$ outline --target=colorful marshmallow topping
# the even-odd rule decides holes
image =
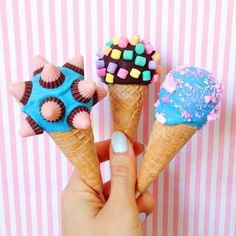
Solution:
[[[152,82],[156,82],[159,78],[161,68],[160,65],[160,54],[154,50],[150,43],[144,40],[140,41],[140,37],[134,34],[129,40],[125,37],[118,36],[107,42],[105,46],[97,52],[98,61],[96,63],[97,70],[97,74],[105,83],[110,84],[148,84]]]

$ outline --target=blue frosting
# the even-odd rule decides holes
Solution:
[[[93,102],[93,97],[86,103],[82,103],[77,101],[73,96],[71,90],[72,83],[76,80],[84,80],[83,76],[67,68],[61,67],[57,68],[64,74],[65,78],[63,84],[56,88],[45,88],[41,86],[39,82],[42,73],[35,75],[32,79],[32,91],[29,98],[27,104],[23,106],[22,111],[33,118],[33,119],[41,128],[47,132],[61,132],[70,131],[71,127],[67,123],[67,119],[70,113],[77,107],[82,107],[80,106],[86,107],[90,112]],[[48,97],[55,97],[59,99],[64,103],[65,109],[65,116],[60,120],[56,122],[49,122],[43,118],[40,112],[40,105],[44,99]]]
[[[195,67],[179,67],[168,74],[160,90],[159,102],[156,103],[155,111],[155,115],[157,119],[162,123],[168,125],[185,124],[190,125],[196,127],[200,129],[208,120],[214,120],[216,117],[216,105],[218,104],[221,92],[221,85],[218,83],[216,81],[208,71]]]

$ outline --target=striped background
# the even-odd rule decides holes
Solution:
[[[127,0],[76,0],[47,1],[25,0],[0,0],[0,145],[0,236],[60,235],[60,195],[73,170],[47,135],[24,139],[20,138],[18,134],[20,123],[23,118],[18,105],[6,92],[7,85],[11,82],[27,80],[31,77],[31,63],[33,54],[42,54],[49,60],[59,65],[78,52],[85,55],[86,77],[97,81],[94,63],[97,48],[105,41],[119,34],[128,35],[138,33],[148,39],[162,54],[163,77],[171,68],[181,64],[190,64],[204,67],[210,70],[225,85],[220,120],[207,126],[194,137],[169,165],[150,189],[153,193],[157,201],[156,209],[144,225],[145,235],[236,235],[236,118],[236,96],[232,94],[236,86],[236,2],[232,0]],[[93,122],[96,140],[110,137],[111,132],[109,111],[108,98],[93,110]],[[153,122],[153,106],[157,89],[151,85],[139,129],[138,139],[146,144]],[[102,168],[105,180],[110,176],[105,164]]]

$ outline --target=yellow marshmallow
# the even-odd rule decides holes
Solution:
[[[105,81],[108,83],[114,83],[114,75],[113,75],[109,73],[107,73],[106,76]]]
[[[111,54],[111,58],[116,59],[116,60],[120,59],[121,55],[121,51],[117,49],[113,49]]]
[[[132,77],[137,79],[140,75],[141,72],[137,69],[133,68],[130,73],[130,74]]]

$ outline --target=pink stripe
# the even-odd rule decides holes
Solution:
[[[175,156],[175,162],[174,179],[174,186],[173,209],[173,236],[177,236],[178,234],[178,219],[179,211],[178,213],[179,207],[179,186],[180,178],[179,180],[180,170],[180,154],[177,154],[176,158]]]
[[[213,124],[209,124],[208,135],[208,146],[207,167],[206,182],[206,186],[205,193],[206,191],[205,200],[205,217],[204,232],[208,234],[209,230],[209,222],[210,210],[212,210],[208,207],[210,206],[211,192],[209,186],[211,185],[212,167],[213,150],[213,128],[214,128]],[[218,56],[217,52],[218,52],[219,39],[218,34],[219,36],[219,27],[221,15],[221,10],[220,12],[221,7],[217,3],[216,9],[216,13],[218,17],[216,17],[215,22],[215,30],[214,34],[215,38],[214,42],[213,59],[213,70],[215,75],[217,70],[216,67],[216,63]],[[203,44],[205,45],[205,46],[202,51],[203,55],[202,56],[202,60],[205,64],[206,62],[206,55],[204,55],[204,51],[205,53],[207,49],[207,42]],[[209,10],[205,12],[205,19],[207,23],[206,30],[204,31],[208,32],[208,14]],[[207,6],[208,6],[209,9],[209,3]],[[203,40],[206,41],[208,40]]]
[[[45,156],[40,158],[45,158],[44,163],[45,161],[45,168],[44,166],[45,172],[46,183],[47,199],[47,208],[48,230],[49,234],[52,234],[53,230],[52,213],[52,200],[51,195],[52,197],[51,190],[51,184],[50,171],[51,167],[49,159],[50,157],[50,151],[49,153],[50,147],[49,142],[49,138],[47,134],[44,134],[44,140]],[[42,20],[38,20],[38,26],[41,37],[42,36],[40,40],[39,41],[40,51],[42,55],[48,54],[47,53],[45,50],[45,32],[43,22]],[[38,15],[38,19],[44,19],[43,11],[41,3],[37,2]]]
[[[17,163],[15,159],[16,157],[17,159],[16,146],[16,142],[14,132],[15,134],[14,117],[10,114],[13,114],[13,99],[8,96],[9,99],[7,100],[9,112],[9,134],[12,150],[11,148],[12,156],[8,158],[12,158],[12,167],[11,165],[13,177],[12,175],[13,183],[13,192],[15,197],[16,197],[18,192],[20,191],[18,181],[19,177],[18,176]],[[8,41],[7,18],[10,18],[9,17],[6,13],[6,8],[5,1],[3,5],[1,8],[1,14],[2,29],[4,33],[3,36],[3,42],[5,61],[5,67],[6,75],[8,75],[7,80],[7,84],[9,85],[12,74],[11,73],[10,55],[9,48],[10,46]],[[19,201],[15,201],[14,203],[15,207],[16,225],[16,230],[17,232],[21,232],[22,228],[21,228],[20,205]],[[18,12],[16,12],[16,6],[13,10],[13,14],[14,26],[18,21]],[[16,68],[18,73],[22,76],[22,72],[21,68],[17,62]],[[16,36],[15,41],[16,47],[17,49],[17,39],[20,38],[19,35],[19,31],[15,31]],[[7,232],[11,232],[10,226],[8,220],[7,221]],[[8,209],[9,213],[4,216],[7,218],[9,218],[11,214],[10,212],[10,208]],[[6,180],[5,180],[7,184],[7,175],[5,176]],[[17,56],[21,55],[19,51],[18,52]],[[5,170],[4,169],[3,173],[5,172],[5,175],[6,174]],[[10,207],[8,200],[8,207]],[[19,63],[22,60],[18,60]],[[6,166],[6,161],[5,164]]]
[[[161,52],[161,41],[162,23],[162,1],[160,0],[158,0],[156,4],[156,19],[155,19],[157,23],[156,32],[156,39],[155,48],[160,54]],[[158,229],[158,211],[159,207],[161,209],[162,206],[158,206],[156,203],[156,206],[152,214],[152,235],[155,236],[157,235]],[[157,204],[158,190],[158,178],[153,184],[153,196]],[[160,80],[155,86],[154,94],[155,98],[155,102],[157,99],[160,86]],[[162,63],[161,66],[163,66]]]
[[[169,71],[172,67],[172,57],[171,57],[173,50],[173,35],[174,27],[173,23],[174,7],[174,2],[173,0],[169,0],[168,3],[168,16],[166,20],[168,20],[168,24],[167,41],[167,45],[166,72],[168,73]],[[164,177],[163,196],[163,221],[162,225],[163,235],[167,235],[168,233],[168,221],[169,217],[168,213],[169,203],[169,177],[170,173],[169,164],[164,170]]]
[[[127,29],[126,31],[127,27],[126,23],[127,21],[126,13],[127,11],[127,1],[125,0],[121,0],[121,34],[125,36],[127,36]]]
[[[193,231],[194,235],[198,235],[199,229],[199,219],[200,199],[200,189],[201,175],[201,171],[202,159],[197,157],[202,156],[202,130],[197,133],[197,147],[196,162],[195,189],[195,193],[194,214],[194,218]],[[202,39],[201,61],[202,68],[206,66],[206,62],[207,54],[206,56],[207,49],[208,39],[207,41],[208,34],[204,33]],[[210,11],[209,5],[209,1],[206,1],[204,7],[204,15],[203,28],[203,32],[208,32],[209,23],[209,9]],[[208,145],[208,149],[210,149],[213,147]]]
[[[178,222],[179,208],[179,187],[180,179],[179,181],[180,169],[180,154],[177,154],[175,162],[174,187],[174,194],[173,213],[173,235],[176,236],[178,235],[179,226]],[[186,7],[186,0],[182,0],[180,6],[181,6],[180,9],[179,36],[179,40],[178,51],[179,55],[178,59],[179,65],[182,65],[184,60],[184,44],[183,44],[185,36],[185,27]]]
[[[76,54],[80,52],[80,27],[78,27],[78,24],[80,20],[79,9],[79,1],[75,0],[73,2],[73,14],[74,30],[74,34],[75,52]]]
[[[30,2],[27,0],[25,2],[25,10],[27,35],[28,55],[29,70],[29,74],[33,73],[31,72],[33,71],[29,69],[32,67],[33,55],[33,46],[32,41],[33,43],[32,34],[33,34],[31,21],[31,15]],[[34,167],[35,175],[35,186],[40,186],[40,175],[38,167],[39,165],[39,158],[38,141],[37,137],[34,137],[33,140],[35,160],[34,165],[35,163],[35,169]],[[37,221],[38,231],[39,235],[42,234],[42,208],[40,202],[41,204],[41,195],[39,194],[41,189],[36,187],[36,197]],[[28,179],[28,172],[29,168],[26,172],[26,173]],[[24,149],[24,152],[27,152],[27,149]],[[28,219],[31,216],[27,216]],[[24,147],[26,148],[25,144]],[[30,210],[29,208],[28,211]]]
[[[231,121],[231,125],[229,153],[228,165],[227,182],[226,200],[224,228],[224,234],[225,236],[230,235],[229,229],[232,224],[235,224],[235,222],[232,222],[231,217],[231,207],[230,205],[232,201],[232,194],[233,180],[234,170],[234,166],[235,158],[234,160],[235,150],[235,142],[236,136],[235,132],[236,128],[236,121],[235,123],[236,117],[236,97],[234,96],[233,95],[232,102],[232,108]],[[234,83],[233,88],[236,88],[236,80],[234,79]],[[233,79],[236,75],[236,71],[235,73]],[[235,64],[235,69],[236,67],[236,62]]]
[[[61,152],[54,143],[55,154],[56,162],[56,175],[57,179],[56,180],[57,186],[57,190],[58,210],[58,217],[59,232],[61,236],[61,203],[60,198],[61,200],[62,184],[62,178],[61,174],[62,170],[61,159]],[[51,36],[50,34],[51,42],[51,52],[52,62],[56,64],[58,64],[57,61],[57,54],[58,56],[57,49],[57,44],[56,29],[56,25],[55,6],[55,2],[53,1],[49,1],[50,22],[50,26]],[[69,58],[65,59],[68,60]]]
[[[132,10],[133,14],[133,23],[132,30],[133,30],[132,34],[139,34],[139,31],[137,21],[139,18],[138,12],[139,2],[134,0],[132,0],[132,4],[133,8]]]
[[[7,155],[5,147],[6,147],[5,140],[6,139],[5,136],[7,134],[3,134],[1,138],[2,149],[1,147],[0,150],[0,161],[1,165],[0,165],[2,181],[1,184],[3,192],[2,193],[3,197],[3,201],[4,203],[2,207],[4,212],[5,219],[5,223],[6,233],[10,235],[12,235],[10,217],[9,198],[9,187],[7,179],[7,170],[6,165],[7,167],[6,161]],[[1,130],[4,130],[4,126],[3,121],[2,114],[4,114],[1,108],[0,119],[0,124]],[[0,95],[0,104],[2,104],[2,100]]]
[[[143,114],[143,135],[142,140],[145,144],[146,143],[148,142],[149,132],[149,103],[150,103],[149,99],[150,93],[148,88],[146,98],[144,101]],[[150,16],[150,1],[146,1],[145,3],[144,16],[145,27],[144,30],[144,34],[143,38],[144,38],[147,40],[151,39],[150,38],[150,26],[149,22]],[[145,221],[143,225],[143,235],[146,236],[147,234],[147,221]]]
[[[189,207],[190,195],[189,197],[190,189],[190,177],[191,159],[192,145],[191,141],[187,143],[186,149],[186,153],[185,172],[185,176],[184,195],[184,200],[183,219],[183,235],[188,235],[189,223]],[[196,43],[196,28],[197,22],[198,6],[197,1],[193,1],[192,10],[191,36],[190,53],[190,64],[194,64],[195,53]]]
[[[221,211],[220,213],[221,205],[221,188],[222,184],[223,168],[222,169],[224,158],[224,140],[226,113],[226,92],[223,94],[222,101],[221,115],[220,122],[219,147],[218,164],[217,175],[216,196],[215,207],[216,207],[214,227],[214,232],[215,236],[220,234],[219,229],[220,220]],[[231,37],[232,27],[232,22],[233,10],[234,4],[232,0],[228,2],[227,17],[225,45],[224,55],[223,59],[224,63],[224,71],[222,81],[224,88],[227,88],[228,82],[227,78],[228,78],[229,65],[230,61],[229,62]]]

